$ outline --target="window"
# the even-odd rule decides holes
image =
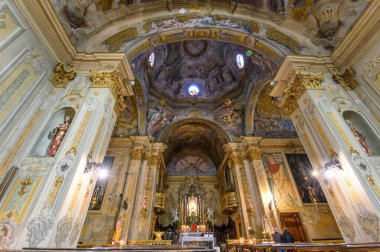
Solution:
[[[242,69],[244,67],[245,63],[243,55],[239,53],[239,54],[236,55],[236,60],[237,66],[240,68],[238,69]]]
[[[153,67],[154,62],[155,58],[155,54],[153,52],[149,55],[148,60],[148,61],[151,67],[152,66]]]
[[[195,96],[198,95],[199,91],[199,89],[196,84],[193,84],[189,86],[188,91],[191,96]]]

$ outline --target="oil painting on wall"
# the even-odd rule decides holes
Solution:
[[[109,178],[109,174],[111,173],[112,166],[114,161],[114,157],[108,156],[106,156],[103,161],[102,166],[101,164],[101,169],[105,171],[105,174],[107,174],[107,176],[101,177],[98,178],[96,184],[90,203],[89,210],[101,210],[102,203],[104,198],[105,192]]]
[[[324,195],[320,185],[318,181],[312,174],[313,169],[311,164],[306,154],[286,154],[287,159],[296,184],[301,198],[303,203],[328,203]]]
[[[274,202],[276,206],[279,210],[288,210],[294,208],[293,200],[297,199],[295,188],[292,183],[291,176],[287,170],[281,153],[267,153],[262,155],[262,158],[265,170],[267,174],[268,183],[271,190]]]

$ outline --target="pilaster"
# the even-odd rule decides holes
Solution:
[[[350,69],[340,76],[337,72],[330,59],[325,57],[288,56],[275,78],[277,83],[271,94],[285,114],[290,115],[295,125],[296,129],[312,163],[315,170],[319,172],[319,180],[330,205],[342,234],[347,242],[371,242],[379,240],[379,216],[380,210],[378,190],[378,168],[379,157],[371,153],[367,144],[373,143],[372,150],[377,153],[378,147],[375,143],[380,137],[377,123],[366,110],[360,109],[355,95],[352,90],[356,88],[357,84],[354,73]],[[366,223],[373,223],[369,227]]]

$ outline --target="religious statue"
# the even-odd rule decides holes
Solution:
[[[46,156],[50,157],[54,157],[60,146],[67,132],[71,122],[71,119],[68,115],[65,119],[64,123],[59,125],[52,130],[49,134],[49,139],[52,139],[47,152]]]
[[[372,155],[372,152],[367,144],[363,135],[363,133],[361,133],[355,129],[355,128],[351,122],[350,120],[346,120],[346,121],[354,135],[357,140],[361,145],[364,149],[365,151],[368,155]]]
[[[172,213],[172,217],[173,221],[172,220],[173,223],[178,221],[179,220],[179,216],[177,215],[179,215],[179,211],[178,207],[174,209],[173,209]]]
[[[207,207],[207,220],[212,221],[213,221],[213,214],[214,210],[213,209],[209,207],[208,209]]]
[[[120,241],[121,234],[122,230],[122,219],[120,216],[116,224],[115,229],[113,236],[113,239],[112,239],[114,243],[119,243]]]

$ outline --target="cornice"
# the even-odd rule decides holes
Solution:
[[[65,64],[71,63],[77,53],[75,48],[71,43],[57,15],[54,10],[49,1],[45,0],[14,0],[20,10],[23,14],[44,45],[52,56],[57,62],[61,62]]]
[[[380,0],[373,0],[369,5],[366,10],[361,16],[355,23],[351,29],[331,55],[331,59],[332,59],[339,70],[343,70],[352,66],[354,62],[356,62],[376,43],[378,43],[380,36]]]

